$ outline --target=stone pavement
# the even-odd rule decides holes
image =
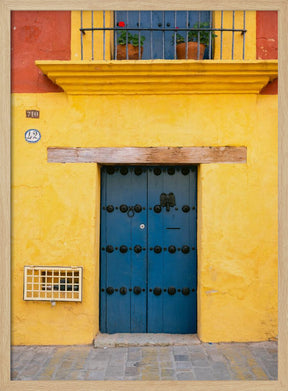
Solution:
[[[61,346],[12,346],[11,380],[161,380],[277,380],[277,342],[269,341],[270,342],[246,343],[219,343],[215,344],[203,343],[185,345],[153,346],[100,347],[96,348],[91,345]]]

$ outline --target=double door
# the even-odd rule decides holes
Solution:
[[[197,297],[197,219],[196,215],[197,189],[197,166],[179,167],[106,166],[102,168],[101,179],[101,258],[100,267],[101,271],[100,292],[100,330],[105,333],[196,333]]]

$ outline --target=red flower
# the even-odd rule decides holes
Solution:
[[[120,27],[125,27],[125,22],[121,21],[118,23],[119,28]]]

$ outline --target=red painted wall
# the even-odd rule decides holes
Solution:
[[[260,94],[267,95],[277,95],[278,93],[278,78],[274,80],[273,81],[268,83],[260,92]]]
[[[13,11],[11,18],[11,78],[12,92],[20,93],[55,92],[63,91],[62,89],[51,82],[39,69],[35,64],[35,60],[70,60],[71,28],[71,11]]]
[[[256,16],[256,58],[265,60],[278,58],[278,11],[257,11]],[[268,95],[273,95],[278,93],[278,79],[265,86],[260,93]]]
[[[277,11],[257,11],[256,16],[256,59],[278,59],[278,15]]]

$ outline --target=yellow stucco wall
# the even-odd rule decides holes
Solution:
[[[104,55],[104,49],[103,31],[86,31],[85,35],[82,36],[83,60],[100,59],[102,60]],[[93,27],[102,28],[105,24],[105,27],[113,27],[113,11],[106,11],[105,14],[101,11],[82,11],[82,27],[85,28]],[[79,29],[81,26],[81,11],[71,11],[71,60],[81,60],[81,36]],[[105,34],[105,59],[110,61],[113,50],[114,41],[113,32],[107,31]]]
[[[47,146],[70,147],[181,146],[248,146],[248,164],[211,164],[199,166],[198,185],[198,334],[202,341],[256,341],[276,337],[277,331],[277,95],[240,95],[90,96],[68,96],[64,93],[13,94],[12,165],[13,226],[12,271],[12,344],[90,344],[99,327],[99,226],[100,184],[99,167],[95,164],[59,164],[47,163]],[[23,265],[84,266],[83,303],[58,303],[54,307],[48,302],[23,302]],[[43,138],[36,144],[28,144],[24,138],[25,131],[31,128],[39,129]],[[40,109],[40,119],[25,119],[25,109]]]
[[[234,11],[234,29],[243,29],[244,25],[247,32],[245,33],[244,56],[245,60],[252,60],[256,59],[256,11],[245,11],[245,16],[243,11]],[[223,31],[221,35],[220,31],[216,32],[214,56],[215,60],[219,59],[243,59],[243,36],[241,32],[234,32],[234,43],[233,58],[232,55],[232,49],[233,35],[231,31]],[[233,28],[233,11],[217,11],[213,13],[214,27],[217,28],[221,28],[221,23],[224,29],[229,29]],[[222,39],[222,58],[221,57],[221,37]],[[244,15],[245,17],[245,24],[244,21]]]

